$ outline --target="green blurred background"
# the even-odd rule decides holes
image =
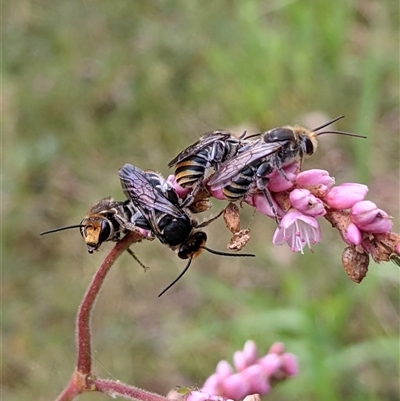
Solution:
[[[397,0],[323,1],[163,1],[143,2],[16,0],[3,5],[3,194],[3,397],[9,401],[54,399],[70,378],[75,363],[74,322],[77,307],[96,269],[113,245],[107,242],[96,255],[89,255],[77,229],[39,238],[39,231],[80,222],[91,204],[108,195],[123,200],[117,170],[126,162],[168,174],[167,162],[206,131],[218,128],[255,132],[286,124],[302,123],[311,128],[343,113],[347,116],[335,127],[369,136],[367,140],[330,136],[321,137],[319,152],[303,166],[328,169],[338,182],[356,181],[370,186],[369,198],[395,217],[395,230],[399,230],[399,6]],[[244,251],[258,254],[253,260],[223,258],[205,254],[195,261],[185,278],[159,300],[156,295],[175,278],[185,263],[158,242],[137,244],[134,251],[152,269],[145,273],[128,254],[122,256],[110,273],[93,314],[94,348],[94,373],[165,394],[176,386],[201,386],[220,359],[228,358],[249,339],[255,340],[263,353],[278,339],[300,357],[300,376],[275,388],[269,400],[399,400],[399,268],[393,264],[372,265],[361,286],[350,281],[340,264],[343,244],[336,232],[323,222],[323,242],[314,247],[314,253],[292,254],[287,246],[274,247],[271,243],[275,222],[245,207],[242,211],[244,227],[251,222],[252,238]],[[210,247],[223,250],[230,237],[221,219],[207,229]],[[84,394],[82,400],[106,400],[103,394]],[[224,204],[215,202],[215,213]]]

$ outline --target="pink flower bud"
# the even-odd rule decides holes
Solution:
[[[239,372],[243,371],[248,365],[247,362],[246,358],[243,352],[244,351],[236,351],[233,356],[233,360],[234,368]]]
[[[362,184],[354,183],[345,183],[338,186],[334,187],[328,192],[324,198],[324,201],[332,208],[340,210],[346,209],[351,207],[359,201],[363,200],[368,191],[368,187]]]
[[[351,209],[350,217],[354,224],[356,224],[358,228],[364,231],[372,233],[384,233],[390,231],[392,228],[393,224],[388,214],[382,210],[377,208],[376,204],[370,201],[360,201],[355,204]]]
[[[218,389],[220,382],[218,375],[215,373],[208,377],[203,386],[201,390],[207,392],[211,394],[218,394],[219,390]]]
[[[233,369],[229,363],[227,361],[223,360],[217,364],[216,371],[216,373],[219,379],[219,380],[223,380],[233,374]]]
[[[360,245],[362,240],[362,235],[358,227],[354,223],[350,223],[347,228],[345,233],[345,237],[344,240],[345,240],[347,244],[352,245],[352,244],[356,245]]]
[[[258,357],[257,354],[257,349],[255,343],[252,341],[247,341],[244,347],[243,351],[236,351],[233,356],[234,365],[235,369],[239,372],[243,370],[256,362]]]
[[[248,386],[248,394],[253,393],[258,393],[262,395],[267,394],[270,390],[270,386],[266,377],[265,376],[263,369],[260,365],[252,365],[240,374],[242,380],[246,382]]]
[[[316,169],[310,169],[312,170],[307,170],[299,173],[296,178],[296,184],[303,186],[321,186],[327,189],[331,188],[335,182],[334,178],[330,176],[328,171],[324,170]]]
[[[275,217],[273,212],[264,194],[255,194],[257,195],[248,196],[246,197],[245,202],[255,207],[257,211],[263,214],[273,218]],[[275,209],[278,216],[283,216],[283,212],[282,210],[278,205],[272,197],[272,201]]]
[[[281,366],[281,358],[278,354],[270,353],[260,359],[259,363],[263,368],[265,375],[268,377],[272,376]]]
[[[390,217],[383,211],[379,209],[378,208],[378,213],[376,218],[370,223],[363,225],[359,225],[358,227],[363,231],[376,234],[380,234],[388,232],[390,232],[393,226],[393,223]]]
[[[254,341],[248,340],[245,344],[243,350],[243,351],[246,356],[249,365],[250,364],[255,363],[255,362],[258,358],[257,346],[256,345]]]
[[[270,353],[276,354],[280,355],[284,353],[285,351],[285,347],[283,343],[281,342],[276,342],[270,347],[269,352]]]
[[[250,392],[249,385],[245,382],[241,376],[242,375],[238,373],[229,377],[222,383],[223,391],[221,395],[225,397],[228,397],[236,399],[240,399],[251,393]]]
[[[268,175],[269,180],[268,185],[268,189],[273,192],[281,192],[289,189],[293,187],[293,183],[296,177],[297,171],[298,173],[299,165],[297,161],[287,165],[282,168],[283,174],[276,169],[272,173]]]
[[[282,369],[286,374],[288,376],[295,376],[298,374],[299,370],[297,357],[294,354],[290,353],[285,353],[282,357]]]
[[[292,206],[299,211],[307,215],[315,217],[326,215],[326,211],[323,204],[321,200],[312,195],[309,190],[305,189],[294,189],[289,195]]]

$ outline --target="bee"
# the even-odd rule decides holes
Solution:
[[[219,217],[222,213],[200,224],[195,220],[191,218],[185,208],[175,203],[171,202],[159,188],[153,185],[149,179],[149,175],[139,168],[129,164],[125,164],[119,171],[120,182],[124,193],[133,203],[147,221],[149,227],[162,244],[166,245],[177,252],[179,258],[184,259],[189,259],[185,267],[175,280],[162,291],[158,296],[160,297],[178,281],[186,272],[189,268],[193,259],[195,258],[204,250],[217,255],[243,257],[247,256],[252,257],[256,255],[248,254],[232,254],[216,251],[206,247],[207,235],[198,229],[206,226]]]
[[[207,169],[211,167],[217,168],[223,162],[232,158],[237,152],[242,145],[246,132],[244,132],[238,139],[228,131],[224,130],[214,130],[203,135],[198,141],[191,145],[181,152],[172,160],[168,163],[168,167],[175,167],[175,173],[176,179],[179,185],[184,188],[189,187],[196,187],[204,179]]]
[[[126,232],[141,229],[151,233],[150,228],[147,224],[147,222],[131,201],[114,201],[112,198],[108,197],[99,201],[93,205],[82,220],[80,224],[61,227],[39,233],[42,235],[57,232],[74,228],[79,228],[82,236],[87,246],[88,252],[91,254],[99,249],[103,242],[111,241],[118,242]],[[128,248],[128,253],[144,268],[146,268],[133,252]],[[154,239],[151,234],[146,239]]]
[[[277,215],[273,205],[272,199],[267,187],[269,181],[267,176],[276,170],[284,177],[287,178],[282,168],[297,159],[301,165],[304,157],[313,155],[316,151],[318,145],[317,136],[324,134],[337,134],[365,138],[367,137],[346,132],[333,130],[318,131],[345,117],[340,116],[312,130],[307,129],[299,125],[278,127],[263,133],[249,136],[245,139],[260,135],[260,138],[240,149],[234,157],[222,163],[216,171],[210,178],[208,182],[209,187],[213,189],[221,189],[226,199],[233,201],[242,200],[251,190],[262,191],[266,197],[278,223]]]

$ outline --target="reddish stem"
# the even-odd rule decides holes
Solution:
[[[118,396],[125,397],[129,399],[134,399],[142,401],[167,401],[167,398],[166,398],[154,393],[118,382],[110,380],[100,379],[94,379],[92,382],[96,389],[101,392],[109,395],[113,397]]]
[[[78,395],[87,391],[101,391],[101,389],[96,387],[91,376],[91,341],[90,320],[92,311],[97,297],[103,284],[107,274],[111,267],[120,255],[125,251],[134,243],[140,241],[143,237],[137,232],[131,231],[120,241],[116,244],[104,260],[95,274],[85,294],[82,302],[79,308],[76,323],[77,366],[75,371],[68,384],[63,391],[57,398],[56,401],[68,401],[72,400]],[[125,385],[119,383],[122,389]]]
[[[79,308],[77,317],[76,326],[77,356],[77,371],[83,375],[91,375],[91,342],[90,319],[94,304],[109,270],[116,260],[123,252],[127,250],[131,244],[143,238],[142,236],[136,232],[131,231],[120,241],[113,248],[102,263],[93,278]]]

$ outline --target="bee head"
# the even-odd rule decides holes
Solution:
[[[191,235],[185,243],[183,243],[179,249],[178,253],[178,257],[182,259],[194,258],[198,256],[201,252],[206,243],[207,239],[207,234],[201,231],[198,231]]]
[[[98,215],[84,218],[81,223],[80,230],[81,234],[84,239],[88,249],[88,253],[92,253],[98,249],[102,243],[110,239],[113,232],[111,224],[105,217]]]

